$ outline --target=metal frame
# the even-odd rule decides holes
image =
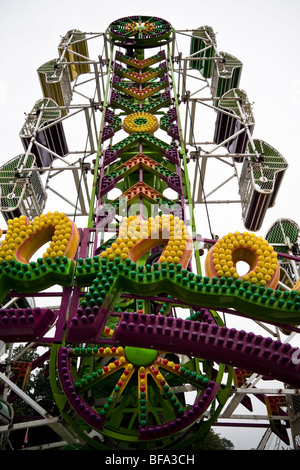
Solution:
[[[230,198],[229,194],[233,195],[236,188],[238,194],[241,183],[242,165],[238,166],[246,158],[259,161],[259,156],[254,144],[253,138],[248,126],[248,115],[240,108],[240,120],[245,127],[229,138],[217,144],[212,140],[210,134],[211,128],[205,126],[205,119],[203,113],[210,117],[214,117],[221,109],[216,105],[221,97],[213,95],[216,89],[209,77],[205,78],[196,70],[189,67],[190,60],[208,60],[217,62],[223,54],[218,52],[216,44],[211,36],[207,35],[207,44],[200,52],[206,52],[209,48],[213,49],[211,57],[199,57],[199,51],[185,56],[173,49],[175,63],[179,65],[174,70],[178,78],[178,94],[181,89],[180,98],[185,106],[185,115],[183,133],[190,160],[189,167],[190,180],[192,184],[192,196],[194,204],[243,204],[243,199],[240,193],[237,198]],[[257,449],[265,449],[273,434],[269,427],[270,415],[256,415],[255,412],[246,414],[235,414],[236,409],[246,395],[265,393],[269,395],[283,394],[288,397],[298,395],[299,390],[265,388],[263,378],[254,373],[250,378],[246,379],[242,388],[233,389],[232,397],[218,419],[216,426],[219,431],[218,426],[247,426],[247,420],[258,421],[267,428],[262,440],[258,445]],[[247,155],[243,154],[232,153],[225,148],[225,144],[243,132],[247,133],[249,144],[255,153],[247,151]],[[282,339],[282,333],[278,327],[259,323],[259,326],[271,336],[286,342],[300,334],[298,329],[286,338]],[[299,272],[299,257],[294,256],[283,254],[282,262],[287,264],[296,276]],[[217,163],[221,169],[219,174],[226,175],[217,186],[209,178],[209,170],[214,168]],[[291,426],[292,440],[292,446],[299,449],[299,429]],[[197,29],[177,31],[177,34],[188,38],[192,38]],[[287,400],[287,415],[284,419],[285,423],[290,423],[292,413],[291,402]],[[298,424],[300,414],[294,415],[294,421]],[[210,198],[220,193],[222,195],[217,199]],[[212,245],[205,241],[204,246],[208,247]],[[224,194],[217,191],[227,189]],[[284,290],[292,288],[283,285]],[[236,421],[236,424],[228,422],[228,420]],[[227,110],[222,109],[222,113],[226,114]],[[227,186],[233,181],[233,186]],[[282,415],[278,418],[282,421]],[[202,122],[204,128],[202,132]]]
[[[178,90],[181,90],[181,99],[186,105],[184,124],[184,134],[186,146],[189,150],[190,159],[193,164],[193,169],[189,168],[194,176],[192,187],[193,198],[195,203],[204,204],[215,204],[242,203],[237,190],[237,197],[233,199],[221,195],[217,200],[209,198],[225,186],[232,180],[236,180],[235,187],[237,188],[239,176],[237,166],[234,160],[238,154],[232,154],[222,148],[226,142],[225,140],[218,144],[214,142],[209,134],[204,133],[200,140],[198,136],[202,130],[194,128],[197,121],[200,127],[203,122],[203,112],[211,119],[215,118],[215,113],[221,109],[214,105],[220,97],[212,95],[212,85],[211,80],[202,77],[197,70],[189,68],[189,63],[191,59],[196,60],[210,60],[216,62],[222,58],[222,54],[216,50],[216,45],[212,43],[205,48],[214,48],[215,55],[209,58],[196,58],[198,51],[184,57],[180,53],[176,58],[179,67],[175,71],[178,75]],[[208,183],[206,177],[209,173],[210,168],[221,163],[221,173],[227,176],[218,183],[215,187],[211,182]],[[198,30],[193,29],[189,30],[179,31],[176,33],[192,38],[193,33]],[[228,140],[234,139],[237,134],[233,134]],[[245,120],[242,114],[242,121]],[[226,110],[222,112],[226,115]],[[211,128],[207,130],[211,132]]]
[[[103,49],[104,56],[98,55],[98,60],[93,60],[69,49],[70,44],[65,45],[57,62],[58,67],[62,62],[67,66],[78,62],[68,62],[63,58],[69,51],[90,66],[90,72],[78,76],[72,84],[72,102],[67,106],[57,106],[57,110],[61,113],[61,117],[47,124],[41,123],[41,116],[38,116],[35,127],[32,131],[30,144],[25,154],[25,161],[33,145],[48,151],[54,157],[50,165],[23,169],[24,172],[31,172],[44,173],[43,182],[46,191],[50,191],[66,205],[66,215],[75,218],[81,216],[85,217],[89,216],[90,196],[90,189],[93,179],[92,173],[94,166],[94,160],[97,156],[101,112],[105,90],[105,77],[108,72],[108,48],[104,33],[84,33],[87,43],[97,42],[97,46],[93,45],[96,51]],[[68,145],[73,147],[69,148],[67,156],[62,157],[53,151],[47,149],[35,138],[39,129],[44,131],[61,122],[66,134]],[[81,148],[73,143],[72,129],[76,129],[76,125],[85,140],[81,144]],[[71,178],[68,177],[68,181],[73,181],[72,187],[67,186],[60,182],[59,178],[66,170],[70,171]],[[83,64],[79,60],[78,64]]]
[[[59,107],[65,113],[59,120],[67,131],[68,123],[72,126],[75,117],[83,117],[84,125],[80,132],[86,136],[86,148],[78,150],[71,149],[65,159],[53,152],[55,158],[49,167],[35,168],[23,168],[24,172],[44,172],[45,188],[57,196],[69,209],[66,214],[75,219],[81,215],[88,220],[88,228],[83,233],[82,252],[87,252],[90,238],[96,236],[90,228],[94,215],[94,207],[95,192],[88,186],[95,183],[97,173],[101,167],[101,135],[97,135],[102,118],[97,115],[98,109],[102,109],[107,96],[105,78],[109,73],[111,65],[108,45],[104,33],[84,33],[87,41],[101,38],[104,56],[98,56],[98,60],[94,61],[69,49],[70,43],[66,43],[58,61],[63,61],[68,52],[76,55],[90,65],[90,73],[77,77],[72,86],[72,93],[82,101],[77,104],[71,103],[67,108]],[[237,189],[240,178],[235,158],[244,158],[244,154],[232,154],[222,148],[226,141],[216,144],[210,140],[197,140],[195,125],[204,109],[214,114],[221,109],[216,107],[215,102],[221,97],[211,96],[209,81],[189,70],[188,64],[193,55],[184,56],[175,53],[175,41],[172,45],[173,60],[179,67],[174,69],[174,73],[177,77],[178,94],[185,107],[183,131],[185,146],[188,150],[190,181],[194,175],[190,200],[191,204],[215,204],[242,203],[240,198],[223,198],[211,200],[210,197],[233,181]],[[9,357],[6,373],[0,372],[0,379],[21,398],[31,406],[42,417],[38,422],[31,421],[15,426],[11,429],[9,424],[0,426],[0,432],[43,425],[50,426],[62,440],[42,447],[47,448],[58,447],[65,444],[76,445],[80,443],[77,436],[73,436],[60,422],[59,417],[52,417],[9,379],[10,373],[10,363],[14,358]],[[233,390],[232,397],[227,407],[218,420],[217,425],[222,425],[223,420],[231,419],[241,421],[248,419],[269,421],[270,415],[249,415],[233,414],[245,395],[262,393],[288,396],[299,393],[299,390],[263,388],[256,388],[262,377],[254,373],[242,387]],[[209,168],[217,163],[228,170],[226,177],[215,186],[207,188],[207,177]],[[69,195],[71,189],[59,186],[55,188],[52,183],[56,184],[61,176],[65,177],[67,169],[74,182],[73,192],[78,196],[75,205]],[[67,287],[60,292],[52,292],[53,297],[62,297],[61,308],[67,310],[69,294]],[[275,338],[281,338],[281,333],[278,327],[259,325]],[[268,429],[258,448],[264,448],[271,434]],[[180,30],[175,33],[191,38],[194,30]],[[57,330],[53,337],[56,341],[60,339],[63,325],[56,325]],[[93,81],[95,94],[91,97],[85,90]],[[195,84],[197,89],[193,92],[189,91],[189,83]],[[211,60],[219,60],[221,56],[215,49],[215,55]],[[33,134],[31,142],[42,147]],[[214,240],[204,240],[207,248]],[[87,177],[92,169],[95,177]],[[284,418],[286,422],[291,421],[291,415]],[[241,120],[246,124],[246,118],[242,114]],[[300,259],[296,257],[296,264],[300,263]],[[25,152],[28,156],[31,147]],[[73,64],[65,61],[65,65]],[[249,157],[257,157],[248,153]],[[191,163],[195,169],[190,169]],[[274,416],[275,419],[283,416]],[[36,127],[38,131],[39,121]]]

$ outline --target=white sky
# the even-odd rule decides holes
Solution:
[[[210,25],[217,34],[218,49],[238,58],[244,63],[240,87],[245,90],[253,107],[255,122],[253,137],[264,140],[280,152],[289,164],[275,207],[269,210],[259,234],[264,235],[277,218],[290,218],[300,224],[297,191],[299,184],[299,168],[300,148],[299,141],[300,71],[300,39],[299,28],[300,4],[298,0],[215,0],[206,1],[192,0],[184,1],[152,0],[147,7],[144,2],[130,1],[130,7],[122,0],[112,2],[67,0],[38,1],[11,0],[2,3],[0,23],[1,53],[0,104],[0,134],[1,142],[0,165],[23,152],[19,132],[24,122],[24,114],[30,111],[36,101],[42,97],[36,69],[49,60],[57,57],[57,47],[61,37],[69,30],[74,28],[88,32],[103,32],[112,21],[121,17],[138,14],[159,16],[169,21],[175,29],[189,29]],[[224,206],[220,208],[210,208],[213,231],[220,235],[243,228],[240,208]],[[246,429],[236,433],[231,430],[217,428],[217,432],[232,439],[237,449],[256,446],[262,431],[258,430],[251,431]],[[210,238],[205,221],[200,229],[202,236]],[[188,55],[189,51],[184,49],[183,55]]]

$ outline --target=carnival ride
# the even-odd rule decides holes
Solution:
[[[266,211],[273,206],[288,163],[271,145],[253,137],[255,122],[246,92],[239,88],[243,64],[232,55],[218,51],[213,29],[207,25],[193,30],[177,31],[165,20],[157,17],[132,16],[113,21],[104,33],[86,33],[76,30],[68,31],[58,46],[58,57],[37,68],[43,95],[34,105],[19,134],[25,151],[0,167],[1,213],[7,223],[0,246],[0,270],[1,282],[0,339],[7,347],[1,349],[0,448],[11,449],[10,436],[16,430],[48,425],[58,438],[40,448],[156,450],[181,449],[197,450],[212,426],[234,417],[235,408],[241,403],[249,412],[253,411],[251,393],[266,406],[266,431],[258,448],[264,448],[271,433],[293,448],[300,448],[300,378],[299,349],[291,341],[299,338],[300,319],[298,225],[292,220],[280,219],[268,230],[265,239],[252,233],[262,228]],[[240,200],[218,200],[219,204],[239,201],[245,232],[232,231],[219,237],[202,238],[198,233],[196,204],[207,204],[209,196],[234,179]],[[55,417],[25,394],[28,375],[47,363],[52,393],[59,412]],[[197,142],[196,121],[203,108],[208,109],[215,121],[213,141]],[[39,418],[20,422],[14,412],[14,402],[18,396],[31,406]],[[227,316],[246,318],[265,331],[265,335],[227,326]],[[209,167],[219,163],[234,174],[218,173],[225,178],[216,188],[207,189]],[[15,344],[41,351],[39,359],[29,364],[13,352]],[[181,35],[190,40],[189,55],[176,52],[176,44]],[[277,388],[264,390],[256,384],[266,380],[281,383]],[[237,267],[240,261],[246,262],[249,270],[241,276]]]

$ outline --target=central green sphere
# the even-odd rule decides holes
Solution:
[[[156,358],[158,354],[158,351],[156,350],[142,348],[130,347],[126,346],[128,347],[125,347],[125,355],[129,362],[138,367],[142,366],[146,366],[152,363]]]

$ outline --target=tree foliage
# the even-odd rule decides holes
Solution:
[[[222,437],[211,429],[202,444],[199,450],[234,450],[234,446],[232,442],[226,438]]]

